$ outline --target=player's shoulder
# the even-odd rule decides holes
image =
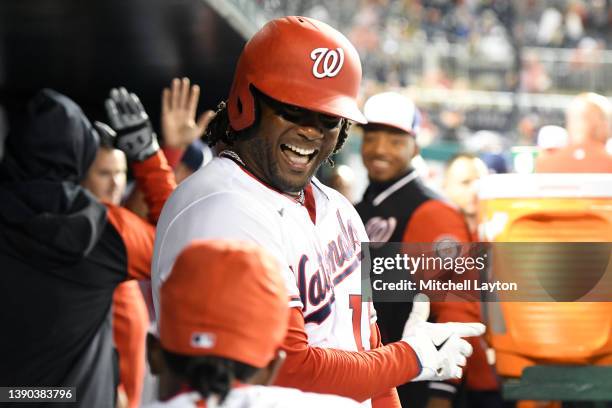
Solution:
[[[194,211],[221,210],[225,209],[227,216],[233,211],[240,212],[244,210],[262,209],[263,207],[258,201],[253,199],[253,192],[242,176],[240,168],[229,159],[215,158],[209,163],[200,169],[177,187],[165,205],[162,216],[169,217],[173,219],[184,214],[188,214]],[[200,214],[207,214],[205,211]]]
[[[433,199],[422,204],[414,213],[410,221],[410,226],[413,234],[417,234],[412,239],[416,239],[420,234],[427,238],[423,242],[451,241],[458,242],[470,242],[470,237],[469,230],[462,214],[457,207],[445,200]]]
[[[237,165],[230,160],[216,157],[211,160],[207,165],[202,167],[176,187],[173,196],[182,196],[195,197],[204,195],[221,190],[227,190],[229,186],[233,185],[238,176],[240,170]]]
[[[272,223],[276,218],[274,213],[261,202],[255,199],[247,193],[239,190],[217,190],[205,195],[202,195],[189,202],[181,203],[181,207],[174,209],[169,209],[168,217],[166,220],[170,225],[181,226],[202,221],[221,223],[227,227],[230,223],[236,225],[245,225],[245,223],[260,225],[261,223],[268,224]]]
[[[425,201],[417,208],[419,216],[432,217],[437,217],[455,219],[464,219],[458,206],[442,196],[439,196]]]

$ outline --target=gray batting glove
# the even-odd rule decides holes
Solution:
[[[105,102],[105,106],[111,125],[117,133],[116,143],[116,147],[124,152],[129,160],[142,161],[154,155],[159,149],[157,138],[147,114],[137,95],[128,92],[124,87],[118,88],[113,88],[110,93],[110,97]]]

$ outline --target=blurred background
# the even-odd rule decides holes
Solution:
[[[93,119],[103,118],[103,100],[112,86],[125,86],[140,95],[152,117],[158,118],[161,90],[174,76],[187,76],[202,87],[200,110],[211,109],[227,95],[237,57],[244,43],[266,20],[283,15],[306,15],[327,22],[347,35],[359,50],[364,68],[363,98],[382,90],[395,89],[410,96],[422,110],[423,120],[419,140],[426,165],[425,171],[435,183],[443,162],[458,150],[501,154],[509,171],[530,172],[530,150],[512,148],[535,145],[538,132],[543,125],[564,125],[564,109],[573,95],[586,90],[608,95],[612,87],[612,52],[610,46],[612,11],[610,0],[219,0],[110,0],[91,2],[69,0],[0,1],[0,135],[6,133],[6,113],[44,86],[55,88],[76,100]],[[359,154],[359,137],[353,137],[336,162],[349,164],[355,174],[354,195],[358,199],[366,181]]]

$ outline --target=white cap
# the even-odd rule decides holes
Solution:
[[[366,102],[364,106],[364,114],[369,124],[380,124],[390,126],[412,134],[418,133],[420,122],[420,114],[414,102],[408,98],[396,92],[385,92],[371,96]]]
[[[544,126],[539,130],[537,138],[537,144],[539,148],[544,149],[560,148],[565,147],[568,143],[568,134],[566,130],[562,127],[553,125]]]

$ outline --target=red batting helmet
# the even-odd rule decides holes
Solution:
[[[231,128],[237,131],[244,129],[252,125],[255,119],[255,106],[254,97],[250,89],[251,85],[270,97],[284,103],[310,110],[344,118],[360,123],[365,123],[365,118],[359,110],[356,99],[358,95],[362,72],[359,56],[354,47],[344,35],[328,25],[310,18],[291,16],[270,21],[248,41],[239,59],[228,101],[228,111]]]

